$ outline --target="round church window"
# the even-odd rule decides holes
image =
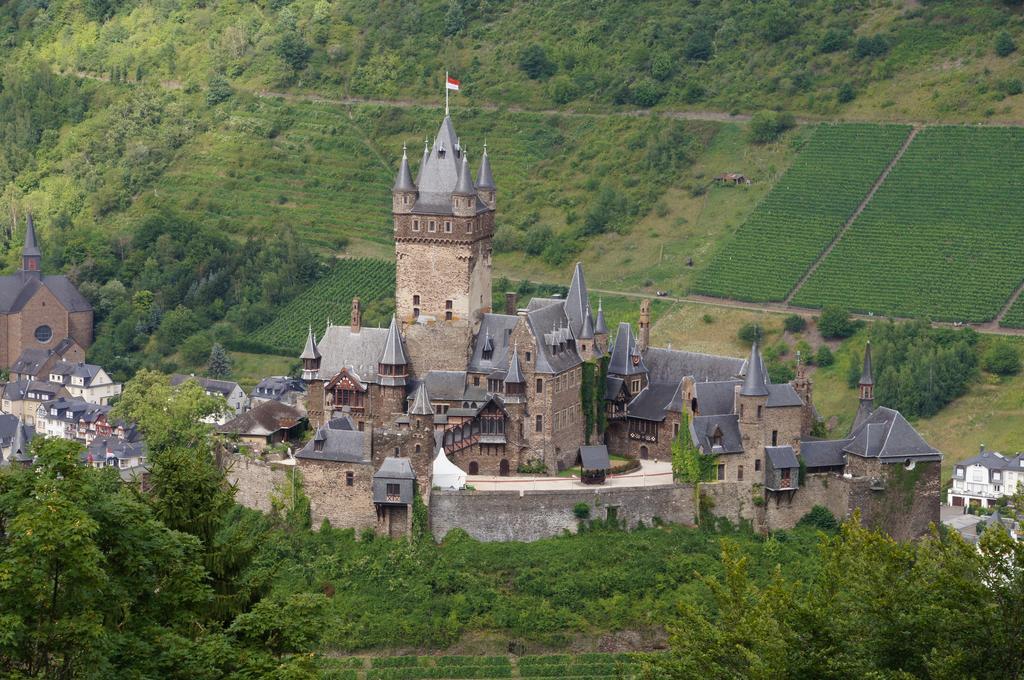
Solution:
[[[41,343],[49,342],[52,338],[53,334],[52,329],[47,325],[41,325],[35,329],[34,335],[37,341]]]

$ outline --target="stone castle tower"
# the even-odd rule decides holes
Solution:
[[[437,133],[432,147],[426,144],[417,177],[413,182],[407,155],[404,151],[392,194],[396,259],[396,315],[404,330],[413,368],[419,374],[432,370],[465,370],[474,326],[491,307],[491,262],[496,202],[495,187],[486,150],[482,156],[476,183],[472,178],[468,157],[455,132],[450,117],[446,115]]]

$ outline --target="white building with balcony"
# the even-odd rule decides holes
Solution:
[[[974,457],[956,464],[953,470],[952,485],[948,492],[948,504],[955,507],[972,506],[991,507],[1000,497],[1014,494],[1019,485],[1024,486],[1024,454],[1019,453],[1014,457],[1005,456],[997,452],[987,451],[982,447],[980,453]]]

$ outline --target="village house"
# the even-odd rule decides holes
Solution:
[[[300,408],[304,408],[306,389],[305,383],[300,379],[284,376],[271,376],[262,379],[249,394],[250,407],[255,407],[266,401],[276,401]]]
[[[305,428],[305,414],[295,407],[275,401],[266,401],[217,427],[217,432],[236,438],[239,444],[255,452],[260,452],[273,445],[295,440]]]
[[[977,455],[956,464],[953,469],[952,482],[947,494],[947,504],[954,507],[974,506],[979,507],[993,507],[1001,497],[1014,494],[1019,488],[1024,487],[1024,454],[1019,453],[1011,457],[992,451],[986,451],[983,445]]]
[[[249,398],[237,382],[232,381],[215,379],[192,375],[172,374],[170,381],[171,387],[176,387],[188,381],[194,381],[210,396],[220,396],[225,399],[229,412],[218,417],[209,417],[203,421],[217,425],[222,425],[235,416],[245,413],[249,408]]]
[[[36,417],[40,405],[57,398],[70,398],[70,392],[65,386],[47,381],[39,381],[28,379],[19,379],[6,383],[0,396],[0,411],[7,414],[13,415],[31,426],[35,426]]]

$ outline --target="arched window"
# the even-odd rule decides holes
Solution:
[[[479,475],[479,467],[478,462],[474,461],[470,461],[468,469],[468,475]]]
[[[640,458],[643,460],[647,460],[649,457],[649,451],[647,446],[640,446]]]

